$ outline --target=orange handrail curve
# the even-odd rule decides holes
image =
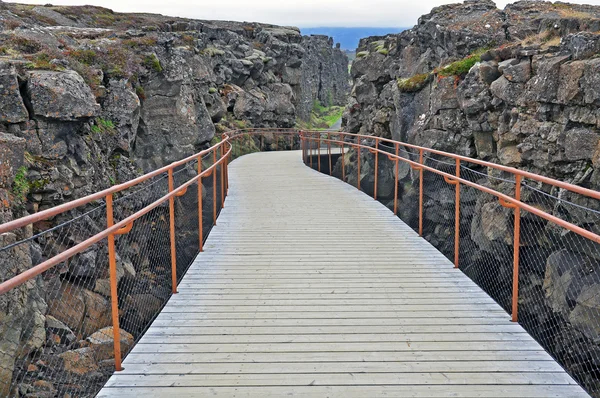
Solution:
[[[0,294],[3,294],[39,275],[45,271],[83,251],[96,243],[126,227],[133,222],[178,194],[181,190],[185,189],[203,177],[206,177],[205,172],[211,171],[219,165],[226,158],[221,158],[207,169],[172,191],[137,212],[106,229],[80,243],[33,267],[1,283],[0,284]],[[227,154],[231,152],[231,147],[229,147]],[[18,226],[11,229],[19,228]],[[29,223],[23,224],[28,225]]]
[[[224,142],[220,142],[209,148],[186,158],[172,163],[168,165],[121,184],[115,185],[111,187],[93,194],[68,202],[40,212],[5,223],[0,225],[0,234],[11,231],[15,229],[20,228],[39,221],[45,220],[67,211],[84,205],[97,200],[104,199],[107,195],[117,193],[132,187],[160,174],[167,172],[172,169],[185,164],[195,159],[208,153],[217,147],[224,144]]]
[[[597,243],[600,243],[600,236],[590,231],[568,222],[509,196],[484,186],[464,179],[423,164],[400,156],[392,155],[387,152],[377,149],[378,152],[384,153],[407,163],[416,170],[426,170],[457,181],[469,186],[503,199],[508,203],[513,203],[521,209],[529,212],[554,223],[562,227],[578,234]],[[573,192],[582,194],[588,196],[587,191],[593,192],[595,197],[600,197],[600,192],[591,190],[566,183],[562,183],[556,180],[545,177],[542,178],[549,180],[552,185],[558,186],[558,183],[577,188],[581,188],[582,191],[572,189]],[[372,148],[372,147],[358,143],[353,145],[358,148]],[[458,157],[459,160],[472,158]],[[418,148],[421,150],[429,150],[426,148]],[[531,175],[532,173],[523,172]],[[520,173],[516,175],[524,175]]]

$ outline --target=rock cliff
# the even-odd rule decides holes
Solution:
[[[600,7],[538,1],[519,1],[500,11],[492,1],[466,1],[461,4],[444,5],[421,17],[413,28],[399,34],[362,39],[351,72],[354,81],[344,120],[347,131],[385,137],[512,166],[594,189],[600,189],[600,98],[598,89],[600,76]],[[598,369],[598,321],[592,319],[600,315],[600,308],[592,293],[600,287],[600,278],[583,270],[598,269],[599,247],[532,215],[523,216],[521,235],[521,322],[579,381],[598,397],[600,389],[596,376]],[[461,193],[461,267],[509,311],[510,307],[512,268],[512,212],[501,207],[494,197],[463,186]],[[454,188],[430,173],[424,173],[424,236],[449,257],[453,258]],[[522,200],[578,225],[598,231],[600,203],[527,180]],[[400,217],[414,226],[417,222],[418,174],[401,164],[399,172]],[[463,177],[512,195],[515,187],[509,176],[469,164],[464,164]],[[385,159],[380,162],[379,199],[390,207],[394,177],[393,164]],[[363,153],[360,184],[368,191],[372,185],[373,158]],[[428,164],[454,174],[454,167],[440,162],[441,158],[428,156]],[[356,176],[356,154],[352,152],[346,175]],[[338,164],[335,171],[340,176],[342,165]]]
[[[315,101],[343,106],[349,88],[346,56],[325,36],[303,37],[297,28],[251,23],[203,21],[146,14],[122,14],[100,7],[34,6],[0,2],[0,222],[42,210],[114,185],[199,151],[228,128],[251,127],[292,127],[309,114]],[[111,368],[110,344],[101,338],[111,324],[108,281],[106,271],[106,246],[98,245],[70,260],[69,265],[37,279],[0,298],[0,396],[56,396],[68,392],[80,397],[100,386]],[[140,229],[152,227],[156,234],[137,232],[135,244],[119,246],[117,261],[124,345],[128,348],[168,297],[168,271],[150,266],[166,261],[153,247],[168,247],[168,228],[160,208],[148,219],[137,224]],[[101,210],[80,209],[71,214],[0,237],[0,249],[78,215],[77,226],[64,227],[0,253],[0,280],[4,281],[90,236],[107,224]],[[199,240],[190,233],[197,225],[177,225],[182,234],[177,263],[189,264],[189,250]],[[146,191],[137,197],[138,202],[119,206],[125,212],[156,199],[165,182],[157,182],[154,193]],[[205,195],[204,208],[212,209],[212,195]],[[212,189],[212,179],[204,179],[205,191]],[[212,224],[206,219],[205,233]]]

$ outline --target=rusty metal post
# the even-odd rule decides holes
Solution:
[[[419,170],[419,224],[419,236],[423,237],[423,167],[420,167]],[[419,149],[419,163],[423,166],[423,149]]]
[[[113,329],[115,368],[116,372],[123,370],[121,360],[120,334],[118,300],[117,285],[116,249],[115,251],[115,234],[111,234],[107,237],[108,241],[109,267],[110,282],[111,302],[111,309]],[[113,194],[106,195],[107,219],[107,228],[111,228],[114,224],[113,213]]]
[[[374,192],[373,196],[376,201],[377,199],[378,179],[378,151],[379,141],[376,137],[375,140],[375,154],[374,152],[375,157],[374,178]]]
[[[169,197],[169,209],[170,231],[171,262],[172,289],[172,293],[177,294],[176,256],[175,233],[175,223],[174,196]],[[169,192],[173,192],[174,188],[173,169],[169,167],[168,174],[168,180]]]
[[[225,208],[224,207],[225,196],[224,195],[224,185],[225,181],[224,177],[225,169],[224,164],[225,166],[224,151],[224,144],[220,145],[221,152],[219,161],[221,162],[220,165],[220,172],[221,200],[221,209]]]
[[[216,225],[217,215],[217,187],[216,189],[217,181],[216,175],[217,165],[216,167],[217,159],[217,153],[216,149],[217,148],[213,149],[213,162],[214,168],[212,169],[213,181],[213,225]]]
[[[455,256],[454,260],[455,268],[459,268],[459,260],[460,238],[460,184],[458,180],[456,180],[455,189]],[[456,168],[455,173],[457,178],[460,178],[460,159],[456,159]]]
[[[342,165],[342,181],[345,181],[345,150],[343,142],[343,137],[342,139],[341,149]]]
[[[330,177],[332,174],[332,161],[331,148],[330,133],[327,133],[328,147],[329,166],[329,171]]]
[[[198,212],[199,234],[199,251],[203,253],[203,202],[202,198],[203,190],[202,180],[201,176],[198,180],[197,198],[198,204]],[[202,172],[202,158],[200,155],[198,158],[198,166],[197,171],[199,176]]]
[[[399,161],[396,157],[395,160],[395,178],[394,199],[394,215],[397,215],[398,193],[398,183],[399,165]],[[398,156],[399,152],[399,146],[396,142],[395,147],[395,155]]]
[[[360,142],[358,136],[357,138],[357,143],[358,141],[357,150],[357,189],[360,190],[360,176],[361,154]]]
[[[312,137],[313,136],[309,135],[308,146],[309,146],[310,158],[310,167],[313,168],[314,168],[313,165],[313,142]]]
[[[321,135],[319,132],[318,141],[318,170],[320,173],[321,169]]]
[[[514,244],[513,257],[513,287],[512,310],[512,322],[518,322],[518,306],[519,284],[519,264],[520,242],[520,207],[515,205],[514,212],[514,239],[513,246]],[[521,175],[515,175],[515,199],[520,202],[521,196]]]
[[[459,267],[459,249],[460,227],[460,183],[458,180],[460,177],[460,159],[456,158],[455,161],[455,174],[457,179],[453,179],[445,176],[443,176],[444,180],[449,184],[455,186],[455,226],[454,249],[454,267],[457,268]]]

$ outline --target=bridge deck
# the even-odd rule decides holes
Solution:
[[[380,204],[349,185],[303,166],[298,151],[247,155],[230,164],[230,195],[204,249],[179,286],[179,294],[173,296],[140,342],[126,358],[123,371],[111,377],[99,397],[145,396],[312,396],[367,397],[379,396],[426,397],[469,396],[572,397],[587,396],[551,357],[487,295],[448,260]]]

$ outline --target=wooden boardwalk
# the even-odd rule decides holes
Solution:
[[[204,249],[180,284],[178,294],[172,297],[141,341],[124,360],[124,370],[112,376],[98,396],[105,397],[196,397],[200,396],[249,397],[301,396],[306,397],[579,397],[588,396],[539,345],[488,296],[447,259],[379,203],[349,185],[303,166],[299,152],[277,152],[246,155],[230,165],[230,195]]]

